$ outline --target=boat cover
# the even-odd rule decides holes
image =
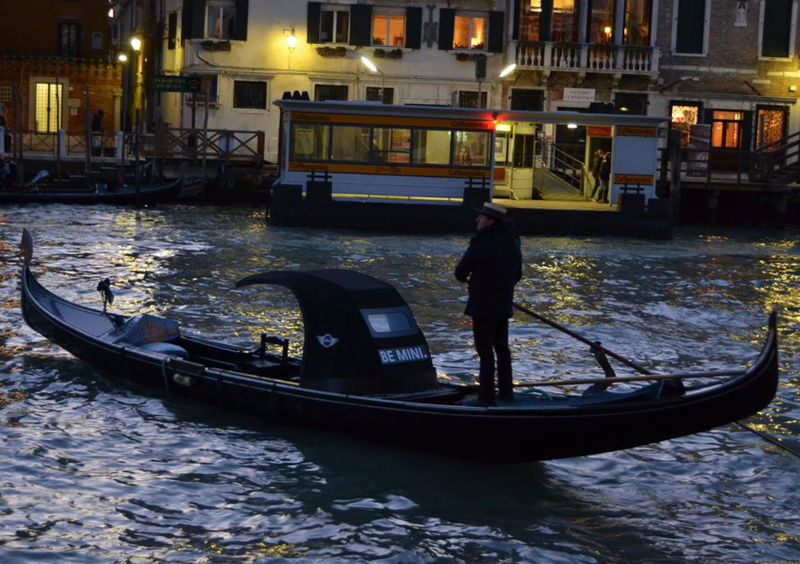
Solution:
[[[304,320],[305,341],[301,383],[306,386],[343,393],[368,394],[414,392],[436,388],[436,376],[426,340],[405,301],[393,286],[376,278],[350,270],[332,269],[312,271],[270,271],[252,275],[237,282],[237,287],[261,283],[276,284],[289,288],[298,300]]]

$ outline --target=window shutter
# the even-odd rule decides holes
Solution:
[[[512,32],[512,40],[519,40],[519,35],[521,15],[521,6],[520,0],[514,0],[514,24]]]
[[[487,51],[492,52],[502,52],[504,40],[503,34],[504,28],[504,12],[500,11],[491,11],[489,14],[489,22],[488,45]]]
[[[167,29],[167,35],[168,39],[167,48],[170,50],[175,49],[176,45],[177,31],[177,12],[171,12],[168,14]]]
[[[234,26],[231,39],[245,41],[247,38],[248,16],[249,0],[235,0],[235,7]]]
[[[371,24],[372,6],[368,4],[354,4],[350,6],[350,44],[358,46],[367,46],[371,45]]]
[[[406,7],[406,40],[405,47],[412,49],[421,49],[422,14],[422,7]]]
[[[205,0],[186,0],[183,4],[181,37],[182,41],[187,39],[200,38],[204,38],[205,8]]]
[[[444,8],[439,10],[439,27],[438,48],[441,50],[451,50],[453,45],[455,9],[446,9]]]
[[[744,111],[743,116],[742,131],[739,150],[750,151],[752,148],[753,122],[754,112],[750,111]]]
[[[683,53],[702,54],[705,25],[705,6],[706,0],[680,0],[678,8],[678,18],[676,32],[675,47],[676,53]]]
[[[761,55],[765,57],[778,57],[785,58],[789,57],[789,45],[791,26],[792,0],[770,0],[764,3],[764,16],[762,32],[762,42]]]
[[[307,7],[307,43],[312,44],[319,43],[320,19],[321,3],[317,2],[308,2]]]

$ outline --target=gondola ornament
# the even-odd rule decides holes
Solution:
[[[22,236],[20,244],[20,248],[23,259],[24,266],[29,266],[31,262],[32,258],[33,250],[33,244],[32,237],[30,233],[27,228],[23,228]]]
[[[113,304],[114,299],[114,295],[111,289],[111,282],[109,278],[105,278],[105,279],[99,282],[96,289],[101,295],[103,302],[103,313],[107,313],[107,306]]]

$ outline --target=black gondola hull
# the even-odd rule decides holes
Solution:
[[[120,322],[125,318],[109,316],[62,300],[39,285],[26,266],[22,278],[22,309],[27,325],[102,373],[124,379],[279,424],[296,425],[463,458],[505,463],[552,459],[619,450],[700,432],[750,416],[766,406],[774,397],[778,381],[778,359],[775,320],[773,315],[765,344],[757,361],[747,370],[723,382],[677,396],[649,400],[625,396],[609,401],[579,401],[573,402],[521,401],[502,407],[476,407],[432,400],[414,401],[399,396],[380,397],[344,394],[304,387],[290,382],[207,366],[190,359],[185,360],[128,346],[117,346],[101,336],[102,317]],[[442,386],[435,392],[445,397],[464,397],[469,387]],[[91,332],[70,324],[68,320],[84,319]],[[192,346],[219,346],[198,339]],[[74,314],[58,316],[69,307],[78,308]],[[234,347],[222,351],[234,356]]]

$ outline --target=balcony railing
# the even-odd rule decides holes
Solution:
[[[648,75],[658,75],[659,49],[654,47],[579,43],[527,42],[517,44],[515,61],[520,69],[551,71],[566,71]]]

